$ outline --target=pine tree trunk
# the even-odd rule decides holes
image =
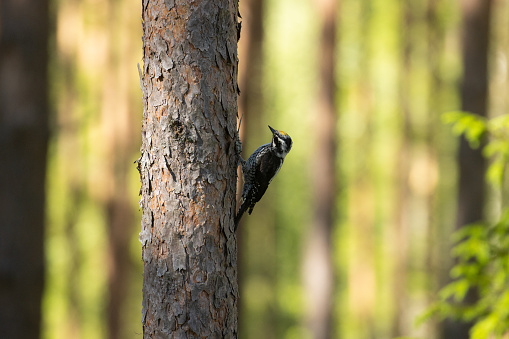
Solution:
[[[141,156],[138,164],[142,183],[140,204],[143,209],[141,239],[144,265],[142,318],[144,338],[190,337],[213,338],[235,338],[237,334],[237,299],[236,240],[233,231],[233,216],[235,212],[236,166],[237,159],[235,148],[237,100],[237,24],[238,4],[236,0],[181,2],[170,0],[143,0],[143,28],[144,62],[141,84],[144,104]]]
[[[0,7],[0,161],[0,338],[38,338],[40,334],[41,305],[44,277],[44,256],[43,252],[46,164],[48,133],[47,69],[48,59],[48,1],[32,1],[4,0]]]

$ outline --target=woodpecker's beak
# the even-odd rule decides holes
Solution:
[[[272,126],[268,126],[272,133],[273,133],[273,134],[277,131],[271,127]]]

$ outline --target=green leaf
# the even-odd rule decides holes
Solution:
[[[496,139],[491,141],[484,147],[483,151],[483,155],[488,158],[498,156],[505,156],[509,154],[509,141],[500,139]]]
[[[488,123],[488,129],[493,135],[503,137],[507,138],[507,134],[509,131],[509,114],[505,114],[491,119]]]
[[[489,182],[494,186],[496,187],[500,187],[502,186],[505,169],[505,162],[500,160],[495,160],[497,161],[492,162],[488,168],[486,173],[486,177]]]
[[[480,144],[481,140],[487,129],[487,120],[483,117],[476,114],[466,112],[458,111],[450,112],[442,114],[442,121],[447,124],[453,124],[452,130],[455,135],[460,135],[464,134],[466,138],[470,144],[472,148],[478,148]]]
[[[450,283],[440,290],[439,295],[442,300],[446,300],[452,297],[455,302],[461,302],[464,298],[470,286],[468,280],[464,279],[460,279]]]
[[[472,339],[485,339],[490,338],[490,335],[494,332],[497,325],[498,320],[496,316],[491,314],[486,317],[478,321],[472,328],[470,332]]]
[[[472,224],[466,225],[462,227],[453,233],[452,236],[453,243],[458,243],[465,240],[465,239],[472,238],[484,238],[485,236],[486,229],[486,225],[482,223],[474,223]]]
[[[432,318],[440,314],[441,304],[440,302],[436,302],[432,304],[425,310],[425,311],[416,318],[415,322],[415,326],[419,326],[426,322]]]

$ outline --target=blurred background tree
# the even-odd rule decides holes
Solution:
[[[36,338],[40,332],[41,316],[41,301],[44,284],[44,219],[48,133],[48,38],[50,32],[49,1],[27,1],[5,0],[0,6],[0,221],[0,334],[6,338]]]
[[[46,260],[48,264],[46,291],[44,301],[43,338],[128,338],[141,333],[141,248],[136,236],[140,227],[138,204],[139,179],[133,163],[139,152],[141,141],[141,94],[136,64],[141,61],[141,14],[139,4],[129,1],[78,1],[52,1],[52,13],[56,22],[56,33],[51,36],[50,82],[51,100],[54,111],[51,121],[52,135],[49,150],[47,205]]]
[[[449,279],[451,238],[462,212],[458,198],[478,200],[471,209],[487,220],[499,220],[506,185],[499,190],[484,188],[484,193],[459,193],[463,169],[483,168],[481,156],[470,157],[460,165],[457,149],[468,150],[439,119],[443,111],[466,110],[492,118],[508,112],[509,1],[397,0],[338,0],[327,15],[336,15],[332,69],[334,112],[330,122],[320,113],[322,42],[325,0],[240,0],[240,12],[244,20],[239,49],[240,114],[245,113],[242,124],[245,156],[270,138],[266,124],[290,133],[295,144],[281,171],[251,216],[245,217],[239,229],[240,338],[312,338],[317,336],[307,322],[312,306],[307,286],[308,269],[331,262],[332,282],[329,338],[439,338],[442,327],[436,320],[416,328],[413,320],[432,302]],[[48,86],[51,109],[46,181],[45,286],[42,308],[42,337],[47,338],[141,338],[141,247],[137,238],[140,228],[138,205],[139,177],[132,162],[139,157],[142,106],[136,64],[141,62],[140,1],[56,0],[49,2],[49,19],[55,23],[49,34]],[[335,135],[334,167],[332,219],[328,229],[329,255],[314,259],[307,249],[318,234],[315,211],[326,194],[318,186],[320,139],[328,133]],[[20,29],[6,29],[8,8],[2,1],[0,40],[15,39]],[[7,79],[3,63],[0,108],[16,82]],[[486,101],[478,108],[465,105],[477,95],[467,93],[467,87],[486,94]],[[4,145],[1,165],[12,161],[15,150]],[[483,171],[478,171],[466,182],[483,186]],[[31,141],[40,157],[44,155],[44,141]],[[2,268],[14,264],[2,251]],[[26,198],[17,205],[29,214]],[[29,116],[17,115],[19,122],[30,123]],[[5,183],[15,183],[13,175],[4,177]],[[8,126],[2,110],[1,128]],[[10,191],[2,184],[2,193]]]
[[[461,107],[463,111],[473,112],[483,117],[487,117],[489,80],[488,73],[488,62],[490,42],[490,33],[492,0],[479,0],[473,1],[465,0],[461,2],[462,24],[461,30],[462,38],[462,55],[463,73],[460,92],[461,100]],[[484,220],[485,190],[484,179],[486,162],[483,157],[481,148],[472,148],[464,136],[461,136],[458,152],[458,203],[456,219],[456,227],[460,228],[466,225]],[[444,324],[442,338],[468,338],[472,323],[447,320]],[[464,301],[466,305],[475,304],[479,298],[477,288],[473,287],[467,291]]]

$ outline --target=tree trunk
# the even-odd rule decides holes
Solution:
[[[237,299],[236,240],[233,231],[233,216],[235,212],[236,165],[237,159],[235,148],[237,100],[237,1],[218,1],[176,2],[172,0],[143,0],[143,28],[144,62],[141,84],[144,104],[141,156],[138,163],[141,179],[142,230],[140,234],[144,263],[142,324],[145,338],[182,337],[233,338],[237,336]]]
[[[436,182],[438,171],[434,173],[433,164],[438,164],[443,156],[441,151],[441,132],[436,132],[444,130],[439,117],[444,108],[443,98],[442,94],[446,87],[441,66],[444,55],[444,49],[445,27],[436,24],[441,20],[440,8],[441,0],[427,0],[426,7],[427,49],[427,65],[430,75],[430,80],[428,86],[427,104],[428,108],[426,135],[427,152],[430,163],[424,180],[427,184],[426,198],[428,214],[426,248],[426,269],[431,293],[427,295],[427,303],[431,305],[438,290],[440,283],[444,276],[443,272],[446,267],[444,267],[441,254],[445,253],[449,254],[449,242],[448,231],[440,220],[444,214],[445,209],[449,210],[449,205],[440,203],[444,197],[441,186]],[[439,336],[437,323],[435,319],[430,319],[426,324],[424,337],[435,338]]]
[[[491,0],[462,0],[463,24],[463,35],[462,39],[463,47],[463,77],[461,89],[462,110],[475,113],[482,116],[487,116],[488,84],[488,61],[491,8]],[[458,193],[457,228],[475,222],[483,220],[485,196],[485,161],[480,148],[473,150],[463,136],[460,142],[458,157],[459,172]],[[444,323],[443,338],[455,338],[460,339],[469,338],[469,331],[472,324],[448,321]],[[477,301],[478,295],[476,290],[470,289],[465,299],[465,303],[473,303]]]
[[[462,110],[474,113],[483,116],[487,116],[488,86],[488,62],[491,0],[482,0],[470,1],[463,0],[463,77],[461,89]],[[472,149],[466,140],[462,138],[459,151],[459,199],[457,219],[457,227],[461,227],[467,224],[478,221],[483,219],[484,199],[484,189],[485,161],[480,148]]]
[[[128,295],[130,268],[131,268],[130,249],[130,240],[132,236],[132,221],[134,218],[132,209],[127,200],[125,189],[118,186],[119,193],[110,198],[107,205],[109,252],[109,257],[108,294],[109,298],[108,303],[108,310],[107,314],[108,318],[107,326],[109,339],[117,339],[122,338],[122,317]],[[125,175],[120,175],[118,180],[126,184]]]
[[[0,331],[2,338],[38,338],[40,331],[41,307],[44,273],[44,255],[43,251],[46,165],[48,130],[47,72],[48,54],[47,42],[49,14],[47,1],[30,1],[6,0],[1,3],[0,16],[0,189]]]
[[[308,298],[307,302],[306,323],[313,338],[323,339],[332,337],[332,320],[334,293],[333,288],[334,284],[332,242],[332,231],[334,224],[334,217],[336,190],[336,107],[335,103],[336,85],[335,77],[336,15],[337,7],[336,0],[327,0],[317,2],[321,20],[320,55],[319,73],[320,77],[320,90],[318,99],[317,122],[318,138],[314,158],[313,191],[313,221],[305,253],[304,274],[304,282]]]
[[[391,336],[398,337],[406,333],[408,321],[406,317],[408,313],[407,275],[408,271],[408,255],[410,221],[412,217],[410,210],[411,191],[409,186],[410,164],[412,152],[412,121],[411,92],[410,87],[412,83],[411,68],[411,61],[413,49],[412,38],[412,33],[414,22],[414,16],[412,4],[404,1],[401,13],[402,17],[400,34],[401,38],[401,47],[399,83],[399,103],[401,111],[400,121],[401,125],[401,136],[396,165],[396,170],[398,177],[395,198],[394,246],[395,248],[393,268],[393,287],[394,315]]]
[[[264,115],[264,102],[262,86],[263,63],[263,18],[264,0],[244,0],[239,2],[242,25],[241,38],[239,42],[239,73],[238,80],[241,93],[238,100],[239,108],[239,114],[242,118],[240,129],[240,134],[243,141],[243,153],[245,160],[250,156],[249,150],[253,150],[257,147],[250,147],[253,143],[253,130],[262,130],[257,127],[265,129],[267,125],[259,123]],[[248,218],[244,218],[237,230],[238,250],[238,278],[240,293],[242,297],[244,284],[249,279],[248,274],[252,275],[259,274],[257,267],[252,265],[253,258],[259,258],[258,252],[248,251],[253,247],[248,244],[259,243],[256,235],[262,233],[267,236],[266,230],[270,225],[258,225],[256,233],[251,232],[247,235]],[[261,317],[253,313],[251,305],[244,303],[245,299],[241,297],[238,304],[239,316],[239,336],[243,338],[260,336],[253,329],[261,330],[266,339],[271,336],[266,333],[273,333],[275,329],[275,317],[273,312],[263,308],[260,312],[265,316]],[[243,185],[240,166],[237,172],[240,176],[237,185],[237,201],[240,201]],[[262,266],[265,270],[267,265]]]

